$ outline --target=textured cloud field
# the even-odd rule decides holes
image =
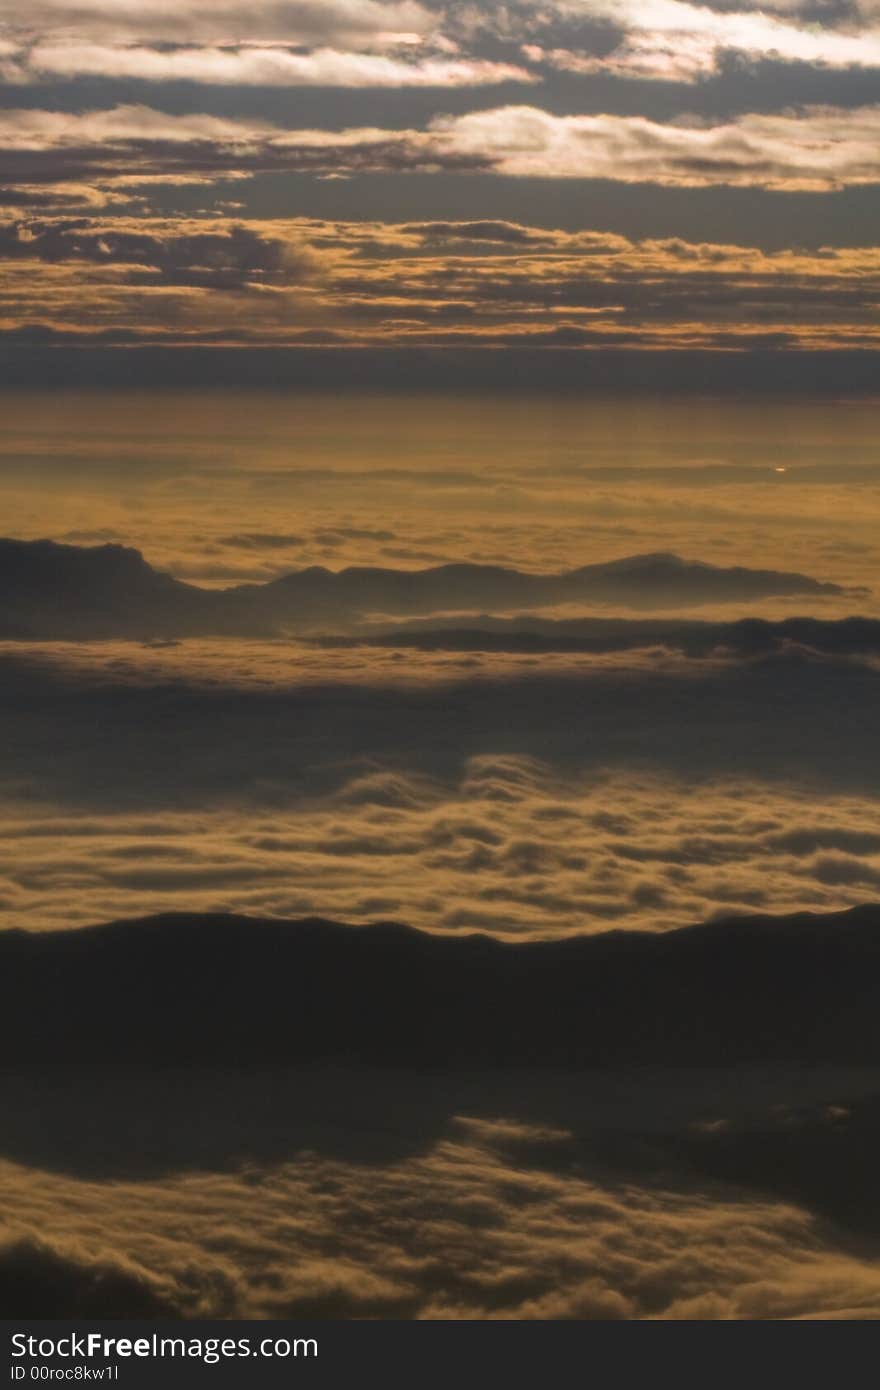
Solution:
[[[357,1162],[307,1153],[273,1169],[246,1164],[239,1172],[192,1173],[146,1182],[99,1182],[0,1164],[3,1211],[0,1280],[6,1309],[75,1307],[82,1318],[115,1306],[146,1316],[618,1319],[876,1318],[880,1313],[880,1274],[875,1261],[799,1207],[716,1188],[644,1186],[584,1169],[566,1131],[506,1120],[459,1117],[442,1137],[411,1156],[388,1162]]]
[[[747,3],[724,11],[676,0],[635,5],[631,0],[583,0],[579,3],[481,5],[351,2],[321,5],[261,3],[252,7],[246,41],[234,6],[189,3],[176,19],[175,46],[166,46],[168,12],[163,4],[149,4],[135,11],[94,4],[40,3],[7,29],[2,54],[7,82],[21,84],[91,75],[158,82],[183,80],[210,85],[386,87],[477,87],[488,82],[541,82],[554,71],[661,82],[693,83],[719,75],[729,57],[841,70],[880,67],[880,39],[872,6],[813,7],[787,4],[756,10]],[[479,52],[488,39],[512,62],[489,62]]]
[[[27,330],[38,313],[45,328],[75,342],[165,343],[338,347],[449,346],[593,347],[834,349],[875,347],[879,255],[871,246],[766,252],[748,244],[708,244],[677,237],[636,239],[589,230],[571,233],[491,219],[402,223],[283,219],[263,220],[133,217],[111,210],[104,215],[47,216],[38,199],[31,214],[11,208],[0,224],[0,327],[6,334]],[[595,133],[577,128],[569,138],[577,147],[596,148]],[[619,165],[621,132],[607,133],[608,156]],[[832,130],[810,131],[810,139],[834,146],[841,137]],[[524,146],[535,144],[526,131],[519,138]],[[145,113],[133,113],[132,124],[141,125]]]
[[[640,350],[769,351],[779,357],[876,350],[877,261],[870,234],[880,182],[876,74],[880,65],[880,26],[874,5],[790,3],[769,6],[628,0],[475,0],[339,0],[286,4],[263,0],[244,15],[226,0],[140,6],[48,0],[28,9],[0,0],[0,342],[35,349],[30,382],[43,382],[60,346],[94,343],[306,348],[437,349]]]
[[[481,930],[504,936],[536,937],[604,930],[613,925],[665,929],[732,912],[834,909],[876,899],[880,885],[880,847],[876,801],[871,795],[823,794],[743,778],[696,785],[676,779],[597,772],[585,779],[560,777],[552,768],[525,757],[484,755],[470,759],[455,785],[378,767],[344,783],[335,794],[290,805],[282,783],[256,790],[248,806],[107,813],[6,801],[0,826],[0,913],[9,926],[62,927],[177,908],[288,917],[314,914],[355,921],[394,918],[430,930]]]

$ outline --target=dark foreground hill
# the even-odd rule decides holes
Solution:
[[[506,944],[480,936],[434,936],[391,924],[355,928],[318,920],[283,922],[220,916],[172,915],[69,932],[0,934],[0,1046],[5,1065],[56,1062],[257,1064],[321,1060],[423,1066],[694,1064],[783,1061],[864,1064],[880,1062],[880,906],[866,906],[839,915],[733,919],[663,934],[616,932],[549,943]]]
[[[363,567],[332,571],[318,566],[299,570],[271,582],[209,591],[153,569],[137,550],[117,545],[79,547],[52,542],[0,539],[0,640],[156,639],[201,636],[273,636],[285,632],[349,629],[371,614],[414,616],[473,609],[507,612],[563,603],[618,605],[648,610],[785,596],[843,595],[849,590],[796,573],[719,567],[666,554],[641,555],[552,575],[537,575],[497,566],[452,564],[416,571]]]

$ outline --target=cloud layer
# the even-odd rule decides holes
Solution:
[[[491,219],[470,222],[360,223],[309,220],[165,219],[94,213],[87,200],[105,196],[96,185],[85,185],[80,195],[68,184],[63,196],[87,201],[77,216],[60,206],[23,212],[9,205],[0,224],[0,330],[52,341],[229,345],[386,348],[394,346],[441,347],[608,348],[801,351],[873,347],[877,342],[878,253],[870,247],[770,254],[748,246],[691,242],[678,238],[639,241],[600,232],[565,233]]]
[[[718,74],[726,56],[735,55],[747,60],[769,59],[777,63],[800,63],[836,68],[876,68],[880,62],[880,30],[870,21],[854,19],[840,29],[796,13],[777,16],[755,6],[722,9],[675,0],[649,0],[646,4],[627,0],[588,0],[580,4],[564,3],[556,7],[559,18],[568,21],[572,37],[576,37],[579,25],[599,24],[623,34],[618,43],[605,52],[573,47],[544,48],[539,44],[524,45],[530,60],[580,75],[608,74],[629,80],[692,83]]]
[[[507,106],[455,116],[439,115],[420,130],[354,126],[340,130],[280,128],[268,122],[200,114],[171,115],[147,106],[130,105],[77,113],[13,108],[0,112],[0,177],[25,183],[87,177],[97,180],[195,177],[206,182],[241,174],[300,172],[338,176],[357,173],[470,172],[521,178],[597,179],[685,187],[725,185],[795,191],[823,191],[880,182],[877,148],[880,107],[813,107],[781,114],[745,114],[726,121],[681,120],[664,124],[640,116],[594,115],[557,116],[536,106]]]
[[[450,6],[376,0],[334,0],[325,6],[304,3],[282,6],[269,0],[254,7],[245,26],[233,8],[223,3],[190,3],[174,14],[173,43],[168,45],[169,12],[160,4],[149,4],[138,14],[101,5],[40,4],[24,17],[9,13],[0,51],[7,80],[20,83],[96,75],[140,81],[342,86],[480,85],[484,82],[541,80],[556,71],[629,80],[688,83],[717,76],[729,58],[847,70],[876,68],[880,62],[880,31],[871,12],[823,17],[822,25],[795,5],[779,16],[745,4],[727,11],[679,0],[653,0],[647,5],[625,0],[589,0],[579,3]],[[482,56],[487,42],[507,61],[491,61]]]
[[[880,1308],[880,1282],[873,1260],[837,1247],[806,1212],[778,1202],[618,1183],[565,1167],[566,1133],[516,1122],[465,1115],[438,1143],[401,1163],[361,1165],[308,1154],[275,1169],[187,1175],[159,1182],[101,1184],[31,1171],[7,1162],[0,1169],[5,1243],[0,1259],[6,1306],[25,1315],[69,1315],[74,1301],[80,1316],[133,1315],[332,1318],[698,1319],[876,1317]]]
[[[5,797],[0,858],[0,910],[7,926],[62,927],[172,909],[245,912],[280,917],[319,915],[358,921],[396,918],[430,930],[480,930],[503,936],[534,937],[604,930],[613,925],[664,929],[732,912],[832,909],[876,899],[880,888],[880,848],[873,797],[839,794],[824,798],[755,780],[723,780],[701,786],[696,801],[691,784],[670,778],[600,773],[586,779],[562,779],[549,768],[523,758],[487,754],[471,759],[460,782],[450,788],[380,765],[351,778],[329,797],[289,803],[295,788],[267,780],[250,788],[250,804],[234,809],[210,804],[185,813],[168,806],[119,814],[66,806],[63,816],[43,802],[32,812]],[[228,796],[231,767],[213,796]]]
[[[98,3],[70,5],[57,0],[20,15],[0,6],[0,71],[8,92],[0,113],[0,211],[7,254],[0,263],[0,333],[38,353],[83,342],[304,347],[438,347],[677,350],[875,350],[876,278],[869,238],[845,254],[826,246],[818,229],[829,214],[841,240],[852,245],[851,199],[857,226],[880,186],[880,116],[867,78],[880,64],[880,29],[870,8],[818,13],[805,6],[718,8],[678,0],[452,4],[362,0],[258,4],[246,25],[226,2],[185,4],[174,15],[160,2],[139,12]],[[705,244],[688,226],[717,190],[733,211],[731,244]],[[746,243],[759,204],[777,242],[788,240],[789,264],[764,265]],[[320,241],[320,248],[290,246],[287,273],[220,242]],[[549,227],[544,237],[499,215],[501,198],[522,213],[538,180]],[[636,221],[674,233],[635,244],[615,234],[634,216],[627,188],[644,189]],[[584,226],[576,188],[584,183],[603,213],[593,233]],[[799,218],[787,207],[784,233],[775,202],[780,194],[802,198],[821,215]],[[292,209],[326,210],[335,227],[291,222]],[[205,256],[171,270],[183,243],[200,240]],[[377,222],[376,208],[410,207],[409,220]],[[569,240],[552,229],[554,206],[568,206]],[[141,240],[142,261],[125,254],[124,239]],[[800,253],[801,227],[809,228],[813,255]],[[51,220],[34,227],[21,208]]]

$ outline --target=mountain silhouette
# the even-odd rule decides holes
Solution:
[[[59,640],[198,633],[216,622],[214,595],[152,568],[137,550],[113,544],[90,547],[63,545],[50,541],[25,542],[0,539],[0,593],[3,599],[0,635],[6,639]]]
[[[631,557],[553,575],[530,574],[503,567],[469,564],[450,564],[414,571],[356,566],[336,572],[320,567],[305,568],[271,582],[209,591],[151,568],[139,551],[118,545],[79,547],[51,541],[0,540],[0,638],[9,640],[154,639],[193,636],[268,636],[325,629],[331,623],[344,632],[372,614],[405,617],[478,608],[502,612],[568,603],[619,605],[649,610],[726,601],[746,601],[775,596],[844,595],[848,590],[798,573],[718,567],[664,553]]]
[[[223,916],[170,915],[85,929],[44,933],[11,930],[0,934],[0,975],[3,993],[0,1044],[6,1065],[53,1063],[257,1065],[321,1060],[420,1067],[521,1065],[543,1067],[648,1064],[700,1065],[769,1062],[872,1064],[880,1061],[880,906],[865,906],[839,914],[735,918],[664,933],[622,931],[547,942],[508,943],[482,936],[439,936],[388,923],[358,928],[315,919],[292,922]]]

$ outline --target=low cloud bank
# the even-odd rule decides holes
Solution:
[[[739,778],[706,783],[616,772],[563,779],[549,766],[520,758],[483,755],[468,761],[462,777],[451,786],[391,768],[364,770],[327,796],[300,798],[277,782],[252,789],[250,804],[228,805],[223,787],[212,787],[210,803],[186,810],[165,800],[158,806],[107,807],[101,786],[61,806],[20,800],[3,808],[0,859],[0,921],[11,927],[62,929],[182,907],[197,913],[231,912],[271,918],[322,916],[355,923],[395,918],[427,931],[480,931],[503,938],[529,940],[607,930],[608,926],[664,930],[729,913],[827,911],[871,901],[880,890],[880,838],[875,795],[801,789]]]
[[[0,1284],[9,1316],[57,1316],[580,1319],[876,1318],[880,1312],[880,1274],[869,1252],[855,1252],[807,1212],[784,1202],[685,1183],[656,1186],[611,1178],[570,1162],[578,1154],[567,1134],[514,1120],[471,1115],[458,1118],[443,1136],[403,1161],[359,1164],[306,1152],[284,1164],[220,1173],[193,1173],[157,1181],[101,1184],[0,1163],[4,1242],[0,1248]]]

